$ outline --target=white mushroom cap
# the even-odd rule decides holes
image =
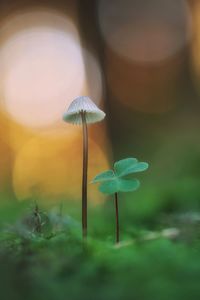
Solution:
[[[64,113],[63,118],[64,121],[75,124],[82,124],[81,112],[85,112],[86,121],[88,124],[91,123],[95,123],[100,121],[105,118],[105,113],[97,107],[94,103],[89,97],[85,96],[82,96],[78,97],[74,100],[72,102],[68,108],[68,110]]]

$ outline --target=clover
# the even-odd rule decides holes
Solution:
[[[114,195],[115,204],[116,224],[116,243],[119,243],[119,236],[120,232],[119,227],[119,217],[118,200],[118,196],[119,192],[129,192],[137,190],[139,188],[140,184],[139,180],[134,178],[129,177],[135,173],[144,171],[148,169],[148,163],[144,162],[140,162],[135,158],[127,158],[118,161],[114,163],[114,167],[113,170],[108,170],[97,175],[92,181],[92,183],[99,183],[99,190],[103,193],[109,195]]]

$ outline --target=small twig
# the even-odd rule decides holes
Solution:
[[[42,229],[41,218],[39,211],[39,208],[37,203],[35,200],[35,208],[34,212],[35,220],[35,230],[36,232],[41,233]]]

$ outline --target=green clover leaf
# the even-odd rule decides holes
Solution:
[[[111,194],[113,194],[117,192],[118,190],[118,183],[117,178],[114,180],[106,181],[100,184],[99,189],[102,193],[110,195]]]
[[[140,184],[139,180],[135,179],[120,179],[122,178],[118,179],[119,191],[123,192],[127,192],[134,191],[139,188]]]
[[[134,165],[130,166],[130,167],[125,169],[125,170],[121,172],[120,176],[126,176],[137,172],[141,172],[144,171],[148,169],[148,163],[144,162],[139,162]]]
[[[147,168],[148,170],[148,164],[145,162],[140,162],[135,158],[128,158],[118,161],[114,164],[114,171],[112,170],[108,170],[99,174],[93,179],[92,183],[100,183],[99,188],[99,189],[102,193],[110,195],[119,192],[126,192],[135,191],[140,185],[140,184],[139,180],[135,179],[124,179],[123,177],[137,172],[141,172],[146,170]]]
[[[119,176],[123,176],[123,173],[131,167],[132,167],[137,164],[138,160],[135,158],[127,158],[122,160],[121,160],[114,163],[114,169],[115,173]]]
[[[109,170],[101,173],[96,176],[95,177],[92,182],[93,183],[105,181],[114,179],[115,177],[115,175],[113,171],[111,170]]]

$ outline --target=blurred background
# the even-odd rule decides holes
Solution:
[[[108,0],[65,0],[51,1],[1,0],[0,5],[0,197],[1,203],[17,203],[23,200],[34,199],[46,205],[55,205],[62,201],[80,204],[81,187],[82,145],[81,128],[62,122],[63,113],[74,98],[81,95],[87,95],[106,112],[106,121],[89,127],[90,140],[89,181],[97,174],[109,168],[114,161],[127,157],[136,157],[140,160],[149,162],[150,170],[141,176],[142,188],[134,193],[123,195],[122,218],[141,222],[152,220],[163,214],[175,212],[196,211],[200,210],[200,133],[200,2],[196,0]],[[103,203],[104,199],[95,186],[89,185],[89,205]]]

